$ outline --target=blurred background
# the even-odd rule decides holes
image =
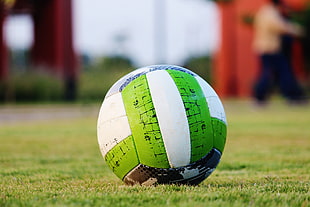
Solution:
[[[126,1],[88,0],[48,0],[44,1],[36,0],[1,0],[0,70],[0,102],[5,103],[34,102],[53,102],[72,101],[85,102],[102,101],[105,94],[112,84],[122,76],[136,68],[154,64],[174,64],[186,67],[197,73],[209,82],[215,89],[221,97],[235,97],[246,98],[250,97],[254,81],[257,77],[258,59],[251,49],[253,34],[252,22],[255,13],[264,0],[251,1],[245,0],[138,0]],[[295,73],[299,80],[305,88],[309,88],[309,64],[307,59],[309,44],[307,34],[304,38],[295,40],[292,54]],[[309,30],[309,0],[285,0],[291,9],[291,18]]]

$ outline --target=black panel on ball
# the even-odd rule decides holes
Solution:
[[[166,184],[179,184],[196,185],[200,183],[208,177],[214,170],[218,164],[220,160],[221,156],[221,152],[214,148],[206,155],[206,156],[199,160],[186,166],[177,168],[166,168],[168,169],[151,167],[141,164],[139,165],[130,172],[124,177],[124,182],[129,185],[133,185],[138,184],[143,185]]]

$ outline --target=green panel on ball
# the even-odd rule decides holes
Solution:
[[[155,109],[152,100],[147,81],[146,75],[142,75],[131,82],[126,86],[122,92],[122,95],[127,115],[134,140],[136,148],[140,163],[151,167],[162,168],[169,168],[169,164],[165,148],[157,118]]]
[[[213,129],[211,123],[211,119],[209,110],[207,102],[203,92],[200,86],[195,77],[189,74],[185,73],[181,71],[173,70],[167,70],[173,79],[179,91],[185,107],[188,123],[190,128],[191,148],[191,162],[194,162],[200,159],[208,153],[213,147]]]
[[[124,179],[122,178],[135,167],[139,164],[139,161],[136,152],[132,136],[130,136],[125,139],[112,148],[105,156],[105,160],[108,165],[113,171],[120,179]]]
[[[212,118],[212,122],[214,137],[214,147],[220,151],[221,152],[223,152],[225,145],[226,142],[227,128],[226,124],[222,121],[218,119],[214,118]]]

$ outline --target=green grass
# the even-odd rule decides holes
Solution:
[[[310,107],[289,107],[280,101],[275,101],[266,108],[262,109],[253,107],[249,102],[237,101],[224,101],[229,125],[227,142],[222,159],[218,167],[211,176],[198,186],[190,186],[162,185],[154,187],[126,186],[108,169],[99,151],[96,135],[96,116],[92,115],[74,119],[18,122],[0,125],[0,206],[128,206],[257,206],[298,206],[305,207],[310,205]]]

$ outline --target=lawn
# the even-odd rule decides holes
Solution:
[[[242,101],[226,100],[224,104],[229,124],[227,142],[221,162],[212,175],[198,186],[161,185],[156,187],[126,186],[108,169],[100,153],[97,142],[96,131],[97,112],[101,104],[96,105],[82,106],[83,115],[43,119],[16,119],[7,123],[4,121],[0,122],[0,206],[125,206],[196,206],[288,206],[310,207],[310,106],[295,107],[287,106],[282,100],[275,100],[265,108],[256,108],[248,101]],[[53,113],[54,106],[40,106],[27,106],[28,111],[35,109],[46,111]],[[21,111],[21,106],[16,110],[10,105],[11,111]]]

